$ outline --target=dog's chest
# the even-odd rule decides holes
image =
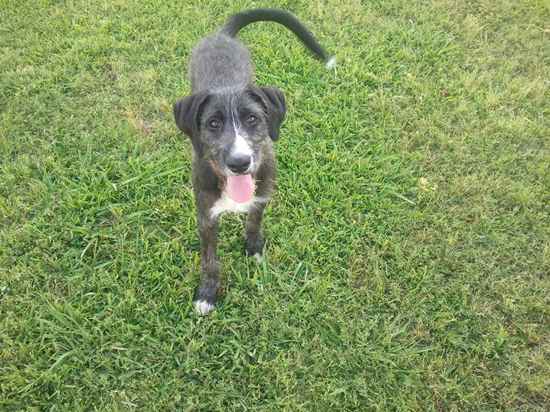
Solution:
[[[210,210],[211,218],[215,218],[222,214],[227,212],[240,213],[246,213],[250,211],[257,203],[266,203],[268,199],[261,197],[255,196],[249,201],[244,203],[240,203],[236,202],[229,197],[224,191],[221,196],[215,203]]]

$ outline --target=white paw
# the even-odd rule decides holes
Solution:
[[[204,300],[199,300],[194,302],[194,306],[197,313],[202,316],[206,315],[210,312],[216,307]]]
[[[263,257],[260,253],[256,253],[253,255],[259,265],[260,264],[263,262]]]

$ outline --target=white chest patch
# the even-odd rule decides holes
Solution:
[[[265,203],[269,200],[267,198],[254,196],[250,201],[244,203],[240,203],[236,202],[229,197],[224,191],[219,199],[215,202],[213,206],[210,210],[210,215],[212,219],[213,219],[226,212],[241,213],[245,213],[249,212],[251,208],[253,208],[256,203]]]

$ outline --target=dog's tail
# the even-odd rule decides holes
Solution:
[[[317,58],[325,63],[327,68],[330,69],[334,67],[336,63],[335,56],[329,55],[321,45],[317,41],[311,32],[292,14],[283,10],[263,8],[258,8],[244,11],[231,16],[221,30],[222,33],[234,38],[240,30],[249,24],[260,21],[271,21],[276,22],[284,26],[293,32],[315,56]]]

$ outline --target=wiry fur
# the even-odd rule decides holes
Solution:
[[[220,267],[216,252],[219,214],[228,211],[247,212],[246,237],[246,253],[251,256],[261,257],[264,245],[261,224],[264,209],[273,192],[275,183],[275,157],[272,143],[279,138],[279,130],[286,113],[284,94],[276,88],[255,86],[250,54],[244,45],[234,37],[242,27],[255,21],[266,20],[278,22],[292,30],[319,59],[327,61],[329,57],[310,32],[292,15],[282,10],[256,9],[234,15],[220,31],[201,40],[193,50],[189,66],[192,94],[178,101],[174,106],[174,114],[178,127],[191,138],[194,150],[193,171],[193,184],[197,206],[199,233],[201,241],[201,260],[202,278],[194,298],[196,310],[203,315],[212,310],[217,299],[220,286]],[[254,198],[246,204],[238,204],[227,200],[225,189],[227,177],[236,174],[251,174],[255,184]]]

